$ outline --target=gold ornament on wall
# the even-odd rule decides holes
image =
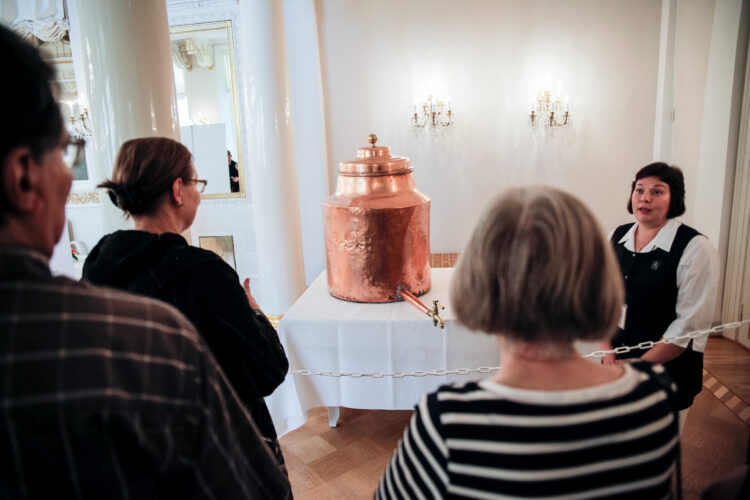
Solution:
[[[88,192],[84,193],[71,193],[67,200],[67,204],[76,205],[96,204],[96,205],[100,204],[100,197],[98,192]]]

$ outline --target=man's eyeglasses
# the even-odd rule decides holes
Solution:
[[[199,179],[190,179],[190,182],[196,183],[199,193],[204,193],[208,181],[207,180]]]
[[[63,153],[63,160],[69,168],[79,167],[83,164],[85,156],[85,147],[86,141],[82,138],[70,137]]]

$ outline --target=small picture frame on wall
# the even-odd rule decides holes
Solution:
[[[218,255],[236,271],[236,263],[234,249],[233,236],[229,235],[230,236],[199,236],[199,247],[211,251]]]

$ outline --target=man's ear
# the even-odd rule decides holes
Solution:
[[[11,209],[20,212],[27,212],[33,209],[38,200],[33,188],[35,181],[34,177],[35,173],[32,167],[33,157],[29,148],[24,147],[11,150],[3,163],[0,174],[2,177],[0,181],[2,186],[2,191]]]

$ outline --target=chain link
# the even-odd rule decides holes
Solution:
[[[709,329],[692,331],[676,337],[664,338],[657,341],[642,342],[635,346],[622,346],[609,350],[597,350],[583,356],[585,358],[600,358],[610,354],[622,354],[636,350],[649,349],[657,344],[673,344],[683,340],[691,340],[703,335],[714,333],[718,333],[724,330],[729,330],[750,323],[750,319],[727,323]]]
[[[461,368],[452,370],[440,369],[432,371],[394,372],[390,373],[374,372],[345,372],[319,371],[303,369],[294,369],[290,372],[295,375],[310,376],[365,378],[374,378],[381,379],[387,377],[396,379],[408,377],[416,377],[456,375],[464,376],[474,373],[489,373],[499,370],[501,366],[484,366],[476,368]],[[649,349],[658,344],[665,344],[676,343],[682,340],[689,340],[704,335],[733,329],[750,323],[750,319],[722,324],[709,329],[692,331],[677,337],[663,338],[657,341],[646,341],[633,346],[622,346],[609,350],[596,350],[582,356],[586,358],[601,358],[609,354],[621,354],[637,350]]]

